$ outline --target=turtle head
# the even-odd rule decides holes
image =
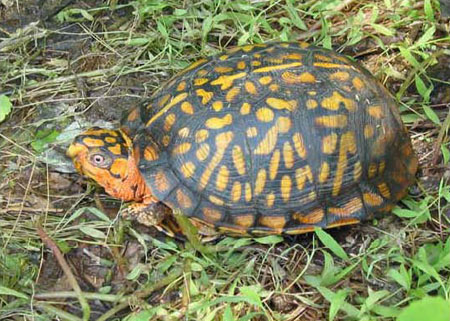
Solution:
[[[72,160],[77,171],[93,180],[100,185],[105,188],[106,192],[115,197],[127,201],[141,201],[147,189],[144,179],[138,169],[137,165],[139,161],[137,154],[133,149],[133,143],[129,136],[122,130],[111,130],[94,127],[77,136],[67,150],[67,154]]]

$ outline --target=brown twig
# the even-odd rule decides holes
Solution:
[[[76,293],[79,301],[82,308],[83,314],[83,320],[89,320],[90,312],[90,307],[75,277],[60,250],[56,244],[47,234],[39,223],[38,223],[36,228],[39,236],[44,244],[49,248],[50,248],[55,257],[73,289]]]

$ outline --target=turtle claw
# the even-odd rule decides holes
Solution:
[[[144,203],[133,203],[121,211],[123,218],[131,220],[135,220],[139,223],[149,227],[155,227],[159,226],[167,214],[167,210],[157,203],[146,204]]]

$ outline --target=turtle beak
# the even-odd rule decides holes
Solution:
[[[69,146],[69,147],[66,153],[67,156],[71,158],[77,171],[82,174],[84,174],[83,173],[80,162],[78,160],[81,155],[86,151],[86,147],[80,144],[74,143]]]

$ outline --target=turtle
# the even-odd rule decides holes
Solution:
[[[400,117],[397,103],[384,86],[360,64],[337,52],[302,42],[276,42],[239,46],[195,62],[174,76],[151,96],[129,110],[123,117],[118,130],[91,128],[76,137],[67,151],[78,171],[94,180],[114,197],[130,202],[123,214],[147,226],[159,226],[168,213],[156,209],[162,204],[172,210],[179,209],[195,226],[230,235],[298,234],[313,231],[316,227],[327,228],[357,223],[375,216],[388,214],[413,184],[418,164],[408,133]]]

